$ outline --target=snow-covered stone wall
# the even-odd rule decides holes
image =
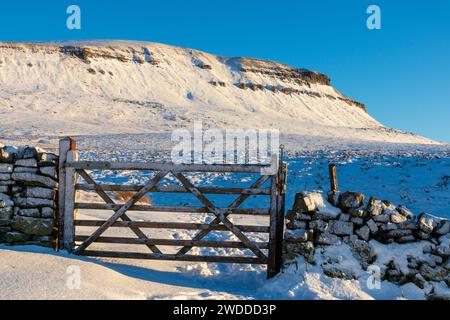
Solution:
[[[364,194],[353,192],[328,195],[327,201],[320,192],[301,192],[296,195],[294,206],[287,214],[283,256],[286,267],[301,256],[310,264],[319,264],[327,276],[335,278],[358,279],[361,273],[357,270],[379,270],[379,280],[392,282],[401,285],[412,283],[421,289],[428,288],[427,294],[429,298],[443,298],[450,299],[450,289],[445,297],[439,296],[433,291],[434,285],[450,288],[450,221],[422,213],[417,218],[405,206],[396,206],[388,201],[380,201],[372,197],[367,201]],[[349,249],[359,264],[355,267],[347,262],[351,259],[334,254],[330,259],[330,252],[338,253]]]
[[[30,147],[17,148],[8,146],[0,146],[0,243],[15,244],[30,244],[46,246],[52,246],[54,241],[54,229],[55,213],[57,205],[57,177],[58,157],[41,149]]]

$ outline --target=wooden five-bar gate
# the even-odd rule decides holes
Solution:
[[[182,164],[134,163],[79,161],[74,140],[67,138],[60,141],[59,187],[59,203],[58,218],[60,247],[78,255],[102,257],[228,263],[267,264],[267,274],[269,278],[279,273],[282,262],[282,248],[284,217],[284,200],[286,177],[286,164],[273,157],[271,165],[245,165],[223,164],[217,165],[195,164]],[[258,179],[249,188],[225,187],[197,187],[185,176],[189,173],[241,173],[258,174]],[[95,181],[88,171],[129,170],[156,172],[154,176],[146,185],[140,186],[101,184]],[[142,221],[133,221],[127,213],[131,211],[165,212],[170,213],[212,213],[214,218],[210,223],[158,222]],[[147,193],[191,193],[201,202],[202,206],[159,206],[138,204]],[[192,240],[156,239],[145,234],[141,229],[198,230]],[[193,247],[225,248],[249,249],[253,256],[213,256],[188,254]],[[139,244],[148,247],[149,253],[135,252],[88,250],[92,243]],[[270,217],[269,226],[237,225],[230,220],[230,215],[253,215]],[[114,213],[106,220],[76,220],[74,212],[78,209],[109,210]],[[271,199],[266,208],[242,208],[242,203],[252,196],[265,196]],[[79,190],[94,192],[106,203],[84,203],[76,202],[76,194]],[[228,207],[222,208],[215,205],[208,199],[207,194],[237,195]],[[213,231],[229,231],[240,241],[211,241],[203,240]],[[111,237],[101,236],[110,228],[128,228],[135,234],[136,238]],[[107,192],[133,192],[131,198],[124,203],[116,203]],[[175,186],[157,186],[170,173],[182,184]],[[268,242],[257,242],[249,239],[248,233],[268,233]],[[77,235],[76,227],[88,227],[95,228],[94,232],[88,236]],[[169,246],[178,247],[175,254],[163,253],[158,246]],[[82,179],[84,183],[77,183]]]

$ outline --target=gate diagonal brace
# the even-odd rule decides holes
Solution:
[[[198,200],[205,205],[207,209],[211,211],[216,217],[218,219],[249,249],[262,261],[267,261],[267,257],[261,250],[258,245],[249,240],[247,236],[245,236],[239,228],[235,227],[231,221],[226,217],[223,211],[219,210],[187,179],[184,175],[179,172],[172,172],[181,183],[182,183],[184,187],[197,197]],[[177,253],[178,256],[184,254],[180,252]]]
[[[115,203],[94,179],[84,170],[81,169],[77,171],[82,178],[89,184],[94,185],[97,193],[106,203],[111,204],[115,204]],[[133,231],[138,238],[142,240],[150,240],[139,228],[132,226],[128,227]],[[162,254],[162,253],[157,246],[153,245],[145,244],[153,253],[157,253]],[[124,221],[131,222],[133,221],[124,213],[120,218]]]
[[[100,227],[90,236],[75,250],[75,254],[79,254],[84,251],[87,247],[95,241],[110,227],[128,210],[140,200],[144,195],[152,190],[158,183],[161,180],[170,172],[167,171],[161,171],[153,177],[153,179],[138,192],[126,203],[119,209]]]
[[[205,229],[200,231],[192,240],[201,240],[209,234],[216,227],[220,224],[222,220],[217,216],[213,221],[209,223],[209,227]],[[237,198],[233,202],[227,209],[233,209],[239,207],[244,201],[251,196],[247,194],[242,194]],[[249,188],[259,188],[263,186],[265,182],[269,179],[269,176],[262,176]],[[192,249],[192,246],[186,246],[179,250],[180,251],[176,254],[181,255],[185,254]],[[226,217],[232,213],[227,210],[224,215]]]

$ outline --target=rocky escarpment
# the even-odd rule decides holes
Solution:
[[[312,84],[331,85],[331,81],[329,77],[323,74],[313,71],[305,69],[297,69],[281,63],[257,59],[247,58],[233,58],[238,60],[241,66],[239,70],[245,73],[257,73],[281,79],[282,80],[291,81],[298,84]]]
[[[78,58],[86,64],[90,64],[92,59],[97,59],[116,60],[125,63],[130,63],[132,62],[140,64],[148,63],[152,65],[156,65],[159,63],[154,58],[148,48],[144,47],[137,48],[131,47],[120,48],[112,47],[98,47],[66,46],[60,47],[60,52],[66,55]]]
[[[89,64],[95,59],[114,60],[124,63],[137,63],[141,64],[148,63],[153,65],[157,65],[157,63],[149,49],[144,46],[138,47],[101,46],[95,47],[96,46],[63,45],[53,44],[45,45],[37,43],[33,44],[0,43],[0,50],[3,49],[17,51],[25,53],[30,49],[32,53],[51,54],[61,54],[78,59],[84,63]]]
[[[405,206],[396,206],[388,201],[380,201],[374,198],[367,201],[362,193],[350,192],[339,194],[332,194],[329,198],[329,202],[324,200],[320,192],[302,192],[297,195],[293,209],[288,212],[284,248],[284,260],[287,265],[293,262],[299,254],[312,264],[319,264],[325,274],[331,277],[347,279],[359,279],[361,275],[358,270],[377,270],[380,281],[386,281],[401,285],[412,283],[422,289],[427,289],[427,297],[431,299],[450,299],[450,289],[446,293],[437,295],[433,289],[435,284],[441,283],[450,288],[450,221],[425,214],[415,217]],[[352,265],[345,261],[345,247],[349,249],[357,260],[359,265]]]
[[[250,89],[254,91],[263,91],[268,90],[274,93],[283,93],[289,95],[306,95],[317,98],[326,98],[332,100],[339,100],[348,104],[356,107],[366,112],[366,108],[364,104],[348,98],[340,94],[336,94],[336,91],[332,93],[323,93],[313,89],[313,85],[331,86],[331,79],[327,76],[319,72],[298,68],[294,68],[288,65],[276,62],[250,58],[232,58],[226,60],[226,63],[246,75],[262,75],[267,78],[275,80],[271,83],[258,83],[258,81],[242,81],[234,84],[241,89]],[[277,80],[281,81],[283,84],[276,84]]]
[[[337,93],[323,93],[311,87],[314,85],[331,86],[331,81],[329,77],[321,73],[301,68],[294,68],[286,64],[251,58],[218,58],[227,65],[232,66],[234,70],[243,74],[242,80],[237,83],[228,83],[220,79],[212,79],[209,83],[214,85],[227,86],[233,86],[233,84],[242,89],[249,89],[256,91],[266,89],[276,94],[301,95],[307,95],[311,97],[338,100],[366,111],[365,105]],[[88,65],[95,61],[113,60],[122,63],[149,64],[155,66],[161,64],[171,64],[172,62],[159,52],[156,52],[146,45],[121,46],[113,45],[98,46],[69,44],[57,44],[43,45],[38,43],[23,45],[12,43],[1,43],[0,49],[5,49],[24,52],[31,49],[31,53],[50,54],[59,54],[76,59]],[[206,71],[214,75],[214,68],[204,53],[197,50],[186,49],[191,57],[191,62],[193,66]],[[252,81],[250,74],[261,75],[268,79],[272,79],[272,83]],[[108,73],[101,68],[87,67],[86,71],[93,75],[97,73],[103,74]],[[112,76],[112,72],[107,72]]]
[[[268,90],[274,93],[282,93],[288,95],[306,95],[310,97],[317,98],[325,98],[331,100],[339,100],[344,102],[349,105],[354,106],[366,112],[368,112],[364,104],[358,102],[342,96],[337,96],[330,94],[325,93],[321,93],[316,91],[301,89],[296,89],[289,86],[277,85],[265,85],[257,84],[250,82],[247,83],[243,82],[239,82],[234,85],[243,90],[249,89],[253,91],[264,91]],[[219,85],[222,86],[226,86],[225,82],[220,82],[212,81],[211,84],[215,86]]]

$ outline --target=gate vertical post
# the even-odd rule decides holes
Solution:
[[[64,229],[65,197],[66,175],[66,170],[67,154],[71,149],[75,150],[76,146],[75,141],[69,137],[59,140],[59,150],[58,173],[58,201],[57,222],[58,230],[57,241],[58,245],[57,246],[58,250],[64,249],[64,245],[63,241],[64,237]]]
[[[75,234],[74,217],[75,191],[76,193],[75,186],[77,180],[76,169],[66,166],[65,171],[66,176],[65,181],[64,208],[64,234],[63,241],[64,249],[70,252],[73,250],[75,242],[74,240]],[[74,150],[70,150],[67,154],[66,162],[73,162],[78,160],[78,153]]]
[[[267,278],[269,279],[273,277],[279,273],[280,267],[278,256],[281,255],[281,252],[279,253],[277,241],[279,237],[277,233],[279,231],[278,222],[278,192],[279,194],[278,185],[278,159],[272,159],[272,165],[274,170],[273,174],[270,179],[271,183],[270,188],[270,224],[269,247],[269,252],[267,272]]]
[[[283,251],[284,229],[284,225],[285,209],[285,201],[287,170],[287,164],[281,161],[280,160],[280,164],[278,174],[278,186],[278,195],[277,218],[276,225],[277,223],[276,234],[276,270],[278,274],[281,269],[283,263],[283,259],[282,255]]]

